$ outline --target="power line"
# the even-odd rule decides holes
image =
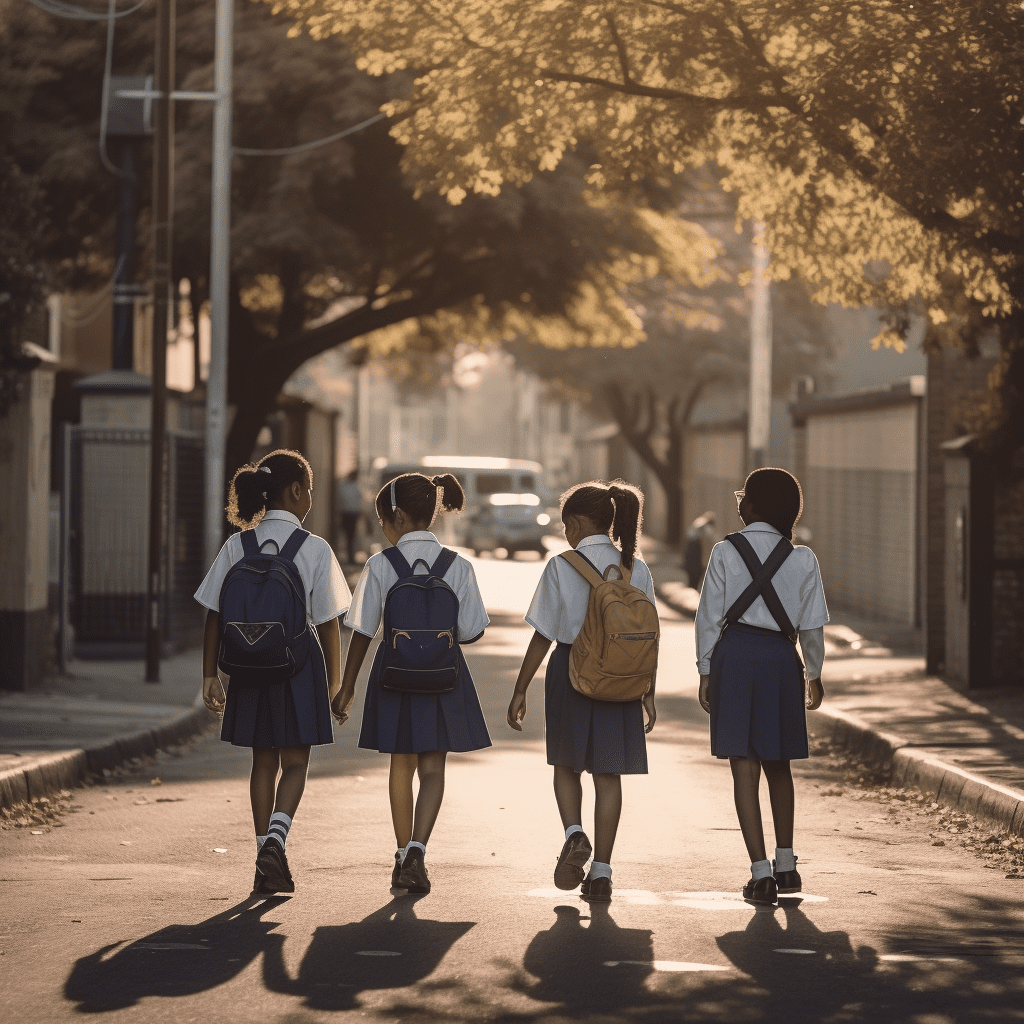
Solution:
[[[103,13],[91,11],[77,5],[60,0],[29,0],[30,4],[45,12],[54,16],[72,20],[103,21],[109,18],[118,18],[130,15],[146,4],[149,0],[142,0],[134,6],[126,10]]]
[[[237,147],[233,147],[233,154],[243,156],[286,156],[311,151],[334,142],[382,120],[388,116],[383,113],[379,113],[346,129],[327,137],[291,147],[272,149],[257,149]]]

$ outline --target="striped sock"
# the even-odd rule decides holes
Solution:
[[[292,818],[283,812],[274,812],[271,817],[267,835],[267,838],[273,837],[277,839],[283,848],[285,848],[288,834],[292,823]]]

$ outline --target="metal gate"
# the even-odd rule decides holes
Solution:
[[[61,530],[61,635],[59,647],[62,663],[72,656],[140,656],[144,647],[147,597],[149,502],[149,430],[65,426]],[[202,611],[191,597],[204,576],[203,494],[204,490],[204,446],[202,433],[169,429],[163,470],[165,474],[163,527],[165,541],[160,578],[163,644],[174,651],[202,639]]]

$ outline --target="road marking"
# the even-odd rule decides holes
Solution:
[[[696,963],[657,960],[653,961],[608,961],[604,963],[604,967],[616,967],[621,965],[640,966],[663,972],[674,972],[727,971],[731,969],[725,966]]]
[[[398,956],[403,955],[399,952],[382,950],[366,950],[362,951],[357,951],[356,955],[382,957]]]

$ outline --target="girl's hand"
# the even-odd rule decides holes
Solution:
[[[224,687],[219,677],[217,675],[203,678],[203,700],[205,705],[211,712],[218,713],[223,712],[226,698]]]
[[[522,731],[522,727],[521,723],[525,719],[527,711],[526,694],[515,690],[508,709],[507,718],[508,725],[515,731]]]
[[[711,714],[711,709],[709,695],[710,675],[701,675],[698,696],[699,703],[706,713]]]
[[[819,708],[824,698],[824,689],[820,678],[816,678],[808,681],[805,705],[808,710],[815,710]]]
[[[343,686],[334,697],[331,702],[331,711],[338,724],[343,724],[349,719],[349,712],[355,696],[354,689],[348,688]]]
[[[655,703],[655,698],[653,693],[649,692],[642,698],[643,707],[647,717],[647,722],[645,728],[645,733],[650,733],[655,725],[657,718],[657,713]]]

